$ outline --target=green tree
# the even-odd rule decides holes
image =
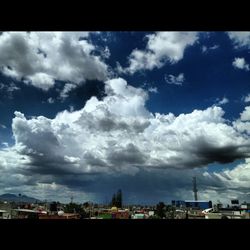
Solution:
[[[116,196],[116,205],[118,208],[122,208],[122,193],[121,189],[119,189]]]
[[[81,205],[74,203],[70,203],[66,205],[64,211],[64,212],[69,213],[78,213],[80,212],[82,208],[81,209]]]
[[[167,217],[166,216],[166,206],[164,202],[159,202],[156,207],[156,215],[160,217],[161,218]]]
[[[86,209],[87,208],[90,206],[89,202],[84,202],[83,205]]]
[[[166,218],[169,219],[174,219],[175,217],[175,208],[174,207],[170,205],[166,205],[165,209],[166,213]]]
[[[122,193],[121,189],[119,189],[116,194],[113,194],[111,204],[111,206],[116,206],[114,207],[122,208]]]
[[[80,204],[72,203],[70,203],[66,205],[64,209],[64,212],[67,213],[76,213],[80,214],[80,216],[82,219],[90,217],[89,216],[89,215]]]
[[[111,202],[111,206],[116,206],[116,194],[113,194],[112,201]]]

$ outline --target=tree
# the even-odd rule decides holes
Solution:
[[[116,206],[116,194],[113,194],[112,201],[111,202],[111,206]]]
[[[57,210],[57,203],[56,202],[52,202],[50,205],[50,211],[56,212]]]
[[[164,203],[165,202],[159,202],[156,207],[156,215],[160,217],[160,218],[164,218],[166,215],[166,207]]]
[[[83,205],[86,209],[87,208],[90,206],[89,202],[84,202]]]
[[[64,211],[64,212],[69,213],[78,213],[81,208],[81,206],[75,203],[70,203],[66,205]]]
[[[70,203],[66,205],[64,211],[64,212],[69,213],[77,213],[79,214],[81,219],[89,217],[89,214],[87,213],[86,212],[80,204],[72,203]]]
[[[116,196],[116,205],[117,207],[122,208],[122,193],[121,189],[119,189]]]
[[[167,205],[165,206],[166,216],[167,214],[166,218],[169,219],[174,219],[175,217],[175,208],[174,207],[170,205]]]
[[[212,208],[212,201],[209,201],[209,208]]]
[[[112,198],[111,205],[112,206],[116,206],[114,207],[122,208],[122,192],[120,188],[115,195],[114,193]]]

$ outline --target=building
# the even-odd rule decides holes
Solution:
[[[185,204],[187,208],[191,208],[204,209],[212,208],[212,203],[211,201],[207,201],[197,200],[198,201],[192,200],[185,200]]]
[[[132,219],[146,219],[146,217],[144,213],[137,213],[133,215],[132,214]]]
[[[11,219],[11,213],[12,205],[10,203],[6,202],[0,202],[0,219]]]
[[[10,219],[10,213],[9,215],[8,211],[4,210],[0,210],[0,219]]]
[[[12,209],[11,214],[11,218],[14,219],[38,219],[38,216],[39,212],[34,210],[28,209]]]
[[[119,210],[115,213],[112,213],[112,218],[119,219],[129,219],[129,211],[127,210]]]
[[[65,213],[61,214],[50,214],[52,215],[46,214],[39,214],[38,218],[41,219],[65,219],[63,220],[68,219],[80,219],[80,215],[79,214],[71,213]]]
[[[172,206],[179,207],[185,207],[186,205],[184,200],[172,200]]]
[[[98,211],[98,215],[97,218],[100,219],[129,219],[130,214],[128,209],[122,210],[124,209],[118,209],[117,207],[113,207],[110,209],[101,209]]]
[[[177,208],[183,207],[190,208],[203,209],[212,208],[212,203],[211,201],[193,200],[172,200],[172,206],[179,207]]]

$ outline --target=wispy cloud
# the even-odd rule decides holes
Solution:
[[[0,124],[0,128],[5,129],[7,128],[4,124]]]
[[[0,83],[0,92],[5,92],[7,97],[11,99],[13,98],[13,93],[16,91],[20,90],[20,87],[19,87],[13,82],[9,83],[6,84],[4,83]]]
[[[229,103],[229,102],[228,98],[224,97],[222,99],[218,98],[216,100],[215,104],[213,104],[219,106],[224,105],[228,103]]]
[[[47,99],[47,102],[50,104],[52,104],[56,101],[51,97]]]
[[[185,74],[181,73],[177,76],[171,75],[172,74],[166,75],[165,76],[165,80],[168,84],[181,85],[182,85],[185,79],[184,75]]]
[[[67,98],[68,97],[70,92],[74,89],[78,87],[76,84],[70,83],[66,83],[64,86],[64,87],[60,94],[60,98],[63,100]]]
[[[158,93],[158,91],[157,87],[150,87],[148,90],[149,92],[154,93]]]
[[[219,45],[215,45],[208,47],[204,45],[201,47],[202,53],[207,53],[212,50],[218,49],[220,46]]]
[[[243,100],[245,103],[250,102],[250,94],[246,95],[248,96],[243,97]]]

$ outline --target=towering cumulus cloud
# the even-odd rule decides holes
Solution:
[[[246,157],[248,153],[248,140],[223,119],[224,112],[221,107],[214,106],[202,111],[196,110],[189,114],[181,114],[177,117],[172,114],[151,114],[144,105],[148,97],[147,93],[142,89],[129,86],[124,79],[119,78],[110,80],[105,83],[105,89],[107,96],[100,100],[95,97],[89,99],[83,109],[71,112],[65,110],[52,119],[40,116],[28,120],[22,113],[16,111],[12,126],[15,139],[20,153],[29,157],[31,161],[29,171],[52,174],[56,172],[61,173],[107,173],[124,172],[133,174],[142,169],[147,170],[157,168],[179,168],[183,169],[188,168],[201,167],[213,162],[226,163]]]

